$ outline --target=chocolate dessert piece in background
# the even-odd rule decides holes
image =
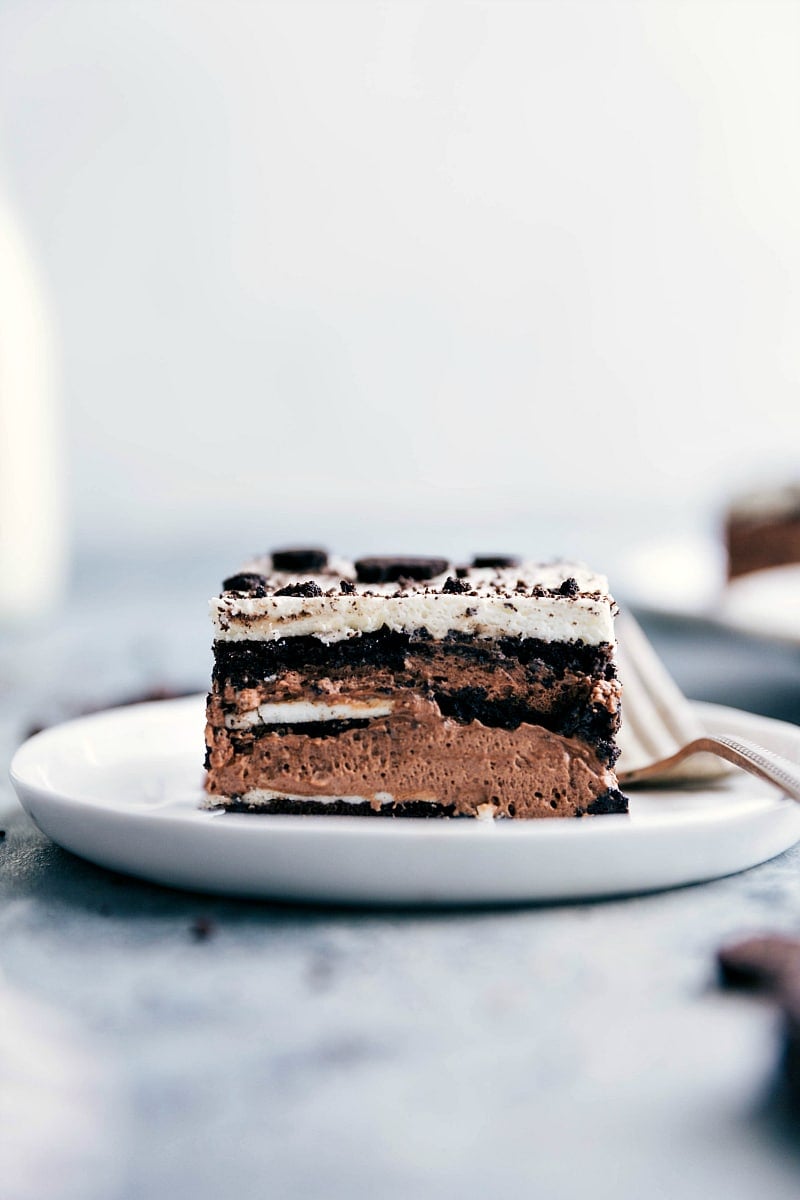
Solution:
[[[542,817],[600,815],[627,811],[614,774],[620,691],[614,662],[613,603],[604,580],[575,563],[521,564],[456,569],[442,557],[377,556],[350,562],[329,557],[320,571],[276,569],[274,557],[248,563],[237,578],[259,578],[259,590],[244,594],[230,588],[212,602],[215,667],[208,703],[206,783],[210,804],[236,810],[394,816]]]
[[[800,483],[751,492],[738,498],[730,507],[725,520],[725,538],[728,560],[728,578],[732,579],[747,573],[771,567],[800,563]]]

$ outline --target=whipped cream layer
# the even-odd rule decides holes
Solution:
[[[328,644],[386,628],[405,635],[424,629],[432,639],[443,639],[451,632],[489,639],[505,637],[534,638],[549,642],[613,643],[614,602],[608,591],[607,581],[583,565],[569,562],[526,563],[510,568],[472,568],[458,571],[452,565],[432,579],[418,582],[358,583],[354,565],[346,560],[332,560],[323,573],[292,574],[272,571],[270,559],[255,559],[241,569],[264,576],[264,595],[244,595],[228,591],[211,601],[211,614],[218,641],[270,641],[290,637],[312,636]],[[276,595],[284,588],[313,583],[321,590],[319,595]]]

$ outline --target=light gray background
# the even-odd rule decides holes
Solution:
[[[235,531],[244,544],[321,532],[356,549],[434,543],[468,522],[495,546],[512,523],[531,531],[529,550],[584,552],[583,514],[624,531],[634,510],[656,530],[709,521],[731,486],[794,469],[800,425],[800,6],[794,3],[626,3],[549,0],[527,3],[252,3],[197,0],[6,0],[0,9],[0,180],[14,201],[46,280],[61,347],[61,380],[70,455],[71,506],[78,545],[200,541]]]
[[[59,622],[0,639],[0,751],[5,761],[29,727],[163,683],[202,689],[209,673],[205,596],[247,546],[317,534],[344,548],[516,549],[583,554],[605,567],[622,541],[704,524],[736,482],[793,468],[800,429],[798,323],[800,268],[800,6],[793,3],[243,3],[230,0],[5,0],[0,6],[0,187],[13,203],[45,281],[58,340],[75,544],[89,552]],[[757,928],[798,928],[798,849],[756,871],[699,888],[605,905],[451,914],[347,913],[240,904],[149,888],[82,864],[37,835],[0,780],[0,1189],[4,1200],[215,1200],[219,1197],[484,1197],[775,1200],[797,1196],[797,1139],[788,1139],[772,1084],[780,1036],[773,1011],[714,988],[714,953],[723,941]],[[656,639],[687,692],[797,719],[797,656],[699,627]],[[195,940],[197,918],[213,921],[211,938]]]

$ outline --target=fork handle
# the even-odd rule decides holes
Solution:
[[[772,783],[794,800],[800,802],[800,768],[786,759],[754,743],[725,735],[716,736],[706,735],[692,741],[670,756],[648,765],[625,773],[622,779],[623,784],[644,780],[665,770],[698,753],[711,753],[728,761],[757,777]]]

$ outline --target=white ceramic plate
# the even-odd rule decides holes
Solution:
[[[565,900],[648,891],[703,881],[749,868],[781,853],[800,839],[800,806],[749,776],[738,772],[715,786],[692,790],[658,789],[633,791],[630,816],[514,822],[231,814],[201,810],[203,696],[112,710],[64,724],[34,736],[19,749],[12,764],[12,780],[23,805],[39,828],[65,849],[103,866],[172,887],[242,896],[354,904],[446,905]],[[800,761],[800,728],[718,706],[696,705],[699,716],[711,731],[741,734]]]

